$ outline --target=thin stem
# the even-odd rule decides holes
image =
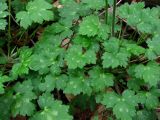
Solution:
[[[105,11],[105,21],[107,25],[108,23],[108,8],[109,8],[108,4],[108,0],[105,0],[105,5],[106,3],[105,9],[106,13]]]
[[[115,23],[116,11],[116,0],[114,0],[113,11],[112,26],[112,36],[115,36]]]
[[[11,39],[11,0],[8,0],[8,10],[9,14],[8,19],[8,31],[9,39]]]
[[[8,59],[10,54],[10,50],[11,36],[11,0],[8,0],[8,10],[9,14],[8,19],[8,44],[7,42],[8,55],[7,53]]]

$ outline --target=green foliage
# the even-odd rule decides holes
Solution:
[[[98,10],[102,9],[105,5],[105,1],[103,0],[99,1],[93,0],[83,0],[82,3],[86,4],[90,9],[94,9]]]
[[[159,40],[160,40],[159,37],[154,37],[154,39],[153,37],[151,41],[150,38],[148,41],[147,39],[147,44],[149,48],[146,53],[146,57],[151,60],[153,60],[157,58],[160,54],[160,48],[158,46],[160,45]]]
[[[14,89],[16,93],[16,95],[14,95],[14,101],[11,109],[12,111],[12,113],[14,117],[19,114],[23,116],[27,115],[30,116],[34,113],[35,109],[35,105],[32,102],[32,100],[36,99],[36,95],[35,94],[32,90],[33,90],[33,88],[31,80],[27,80],[27,81],[22,82],[24,83],[17,83],[14,87]]]
[[[9,93],[5,93],[4,95],[0,96],[0,114],[1,112],[0,120],[9,120],[11,115],[10,109],[12,105],[13,101],[13,97],[11,92],[7,92]]]
[[[93,68],[93,69],[89,71],[90,80],[91,84],[90,82],[92,89],[93,87],[93,91],[97,92],[105,90],[106,87],[113,86],[114,82],[113,79],[114,81],[114,77],[111,73],[107,73],[103,71],[100,67],[97,67]]]
[[[27,1],[23,0],[25,1],[19,0],[13,0],[12,2],[12,6],[16,14],[17,13],[20,11],[25,10],[25,7],[27,3]]]
[[[9,13],[7,11],[7,2],[4,0],[0,2],[0,32],[0,111],[0,120],[8,120],[12,117],[23,116],[30,120],[63,120],[82,119],[86,117],[86,119],[98,119],[99,115],[99,106],[104,107],[102,113],[104,113],[103,119],[132,120],[145,120],[156,119],[155,111],[160,103],[159,99],[160,95],[159,88],[160,74],[160,63],[159,59],[160,53],[160,7],[147,8],[142,2],[129,4],[125,3],[121,5],[117,6],[116,18],[114,18],[112,12],[108,12],[108,20],[106,25],[104,12],[106,8],[105,4],[105,0],[80,0],[79,2],[75,0],[60,0],[54,4],[52,0],[11,0],[11,20],[7,20],[9,25],[8,29],[9,37],[5,29],[7,22],[5,19]],[[113,0],[108,0],[109,6],[113,6]],[[113,18],[115,19],[115,28],[112,27]],[[110,34],[114,28],[115,30],[115,36]],[[26,29],[19,28],[18,22],[20,22],[20,26]],[[108,118],[104,117],[106,112]]]
[[[28,68],[30,61],[30,57],[32,53],[32,49],[30,49],[26,47],[25,47],[21,49],[20,52],[19,58],[19,62],[14,64],[11,71],[13,77],[17,77],[19,75],[28,74],[29,69]]]
[[[103,67],[106,68],[112,67],[113,68],[120,66],[126,67],[128,63],[128,58],[130,57],[130,53],[128,52],[126,48],[120,46],[121,43],[120,40],[113,38],[109,39],[111,40],[105,42],[104,45],[104,47],[106,51],[103,55],[102,60],[103,58]]]
[[[113,92],[105,94],[103,97],[102,101],[100,102],[105,105],[107,106],[105,107],[112,108],[113,108],[113,111],[116,116],[118,119],[127,120],[132,120],[132,117],[135,116],[136,113],[135,106],[137,106],[138,101],[137,99],[137,95],[136,97],[134,92],[130,90],[127,90],[123,92],[122,96],[119,96]]]
[[[77,5],[79,4],[71,0],[69,0],[67,1],[66,2],[64,5],[64,8],[59,9],[60,15],[62,18],[68,20],[66,21],[71,20],[78,19],[79,15],[78,14],[81,8],[79,7],[81,6]]]
[[[145,120],[143,119],[148,120],[152,120],[150,119],[155,120],[157,119],[156,114],[154,111],[140,110],[142,111],[138,111],[136,117],[135,115],[134,120]]]
[[[160,28],[156,25],[160,24],[159,15],[160,17],[159,11],[160,7],[149,9],[151,8],[148,8],[144,9],[145,6],[143,2],[139,3],[132,3],[131,5],[127,4],[125,4],[118,8],[118,13],[117,13],[120,17],[125,18],[127,19],[127,23],[132,26],[137,28],[140,32],[149,34],[158,35],[159,35],[160,31]]]
[[[93,15],[89,15],[91,16],[88,16],[84,18],[83,19],[82,23],[80,23],[80,25],[79,34],[83,35],[87,35],[88,37],[92,37],[96,35],[99,35],[97,36],[104,40],[108,37],[108,33],[110,33],[109,30],[109,26],[104,24],[100,23],[100,21],[98,17],[99,16]]]
[[[0,4],[0,30],[5,30],[7,23],[8,22],[4,19],[8,16],[9,13],[6,11],[8,8],[7,4],[5,2],[1,1]]]
[[[74,69],[78,67],[81,68],[82,68],[87,64],[92,64],[90,63],[95,64],[96,62],[96,53],[93,51],[89,50],[84,53],[83,52],[82,47],[77,45],[73,45],[75,46],[70,47],[68,51],[67,50],[67,54],[65,58],[65,59],[67,62],[67,64],[70,69]]]
[[[0,94],[1,94],[5,92],[3,83],[10,81],[11,81],[11,78],[5,75],[0,74]]]
[[[33,22],[43,24],[41,23],[45,20],[48,21],[53,19],[53,12],[48,9],[51,9],[52,7],[53,6],[44,0],[35,0],[30,2],[29,2],[26,7],[26,11],[21,11],[16,14],[17,21],[20,21],[20,25],[26,29],[30,26]]]
[[[158,64],[154,62],[149,62],[146,66],[142,64],[136,66],[135,69],[135,77],[142,79],[144,79],[145,82],[150,84],[152,86],[156,86],[158,81],[159,81],[160,77],[160,76],[159,72],[160,68],[159,64]]]
[[[68,113],[68,107],[64,105],[61,105],[63,104],[59,101],[55,100],[53,100],[53,96],[52,95],[48,93],[44,93],[43,95],[39,97],[38,102],[38,103],[42,110],[38,112],[34,115],[33,116],[30,120],[55,120],[53,119],[60,120],[72,120],[72,118]]]

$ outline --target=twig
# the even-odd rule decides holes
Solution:
[[[11,38],[11,0],[8,0],[8,10],[9,14],[8,19],[8,31],[9,41]]]
[[[112,38],[115,34],[115,23],[116,11],[116,0],[114,0],[113,11],[112,24]]]
[[[110,12],[110,14],[113,10],[113,6],[109,8],[108,7],[108,12]],[[120,0],[116,3],[116,7],[117,6],[124,0]],[[99,15],[100,16],[106,12],[106,10],[102,11]]]
[[[106,11],[105,14],[105,21],[107,25],[108,23],[108,6],[109,8],[108,4],[108,0],[105,0],[106,7],[105,5],[106,9],[104,10]]]

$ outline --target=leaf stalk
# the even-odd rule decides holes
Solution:
[[[116,11],[116,0],[114,0],[113,8],[113,12],[112,25],[112,35],[114,38],[115,34],[115,23]]]
[[[108,0],[105,0],[105,11],[106,9],[105,16],[105,23],[108,24],[108,8],[109,8],[108,4]]]

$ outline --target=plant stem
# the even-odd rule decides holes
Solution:
[[[10,50],[11,36],[11,0],[8,0],[8,14],[9,12],[8,21],[8,43],[7,44],[8,54],[7,55],[9,59],[10,54]]]
[[[113,12],[112,25],[112,36],[116,35],[115,34],[115,23],[116,11],[116,0],[114,0],[113,8]]]
[[[8,0],[8,10],[9,14],[8,19],[8,31],[9,39],[11,39],[11,0]]]
[[[108,6],[109,8],[108,4],[108,0],[105,0],[105,5],[106,3],[105,10],[106,8],[105,17],[105,21],[107,25],[108,23]]]

